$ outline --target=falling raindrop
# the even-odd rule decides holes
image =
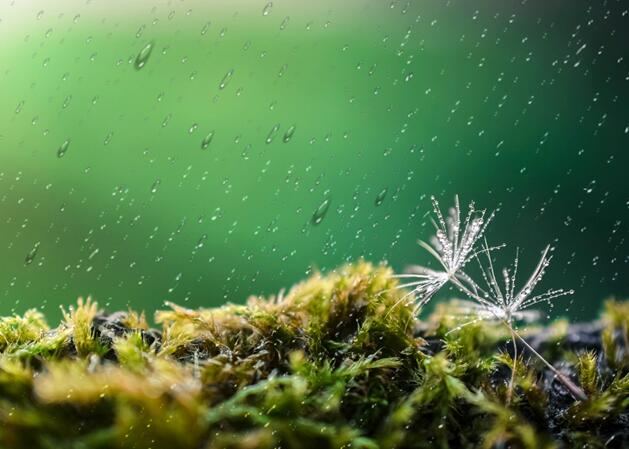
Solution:
[[[296,128],[296,126],[295,125],[291,125],[287,130],[284,135],[283,137],[283,141],[284,143],[288,143],[292,138],[295,132]]]
[[[68,95],[64,100],[63,105],[62,103],[62,108],[65,109],[68,107],[72,99],[72,95]]]
[[[224,89],[229,83],[234,73],[234,69],[230,69],[225,75],[221,81],[219,85],[219,89]]]
[[[203,234],[199,239],[196,244],[195,249],[199,249],[203,247],[207,238],[207,234]]]
[[[161,183],[161,181],[159,178],[155,180],[151,187],[150,192],[153,194],[155,194],[158,190]]]
[[[280,125],[279,123],[273,126],[273,127],[268,134],[265,142],[268,144],[272,143],[280,127]]]
[[[376,207],[381,205],[385,199],[388,191],[388,188],[386,187],[380,191],[376,197],[376,198],[374,203]]]
[[[273,4],[272,2],[268,2],[263,9],[262,14],[264,16],[268,16],[272,10]]]
[[[64,157],[68,149],[70,141],[70,139],[66,139],[58,149],[57,152],[57,157],[60,158]]]
[[[154,46],[154,42],[148,42],[140,51],[137,55],[135,59],[134,66],[136,70],[142,69],[146,64],[152,52]]]
[[[31,250],[26,256],[24,261],[24,265],[31,265],[37,255],[40,246],[40,242],[36,242]]]
[[[205,150],[206,149],[208,148],[212,141],[214,136],[214,130],[213,130],[202,140],[201,145],[201,149]]]
[[[315,211],[311,219],[312,225],[316,225],[320,224],[325,217],[328,211],[330,206],[331,200],[330,198],[326,198],[319,206]]]

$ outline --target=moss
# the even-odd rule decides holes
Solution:
[[[60,326],[50,329],[38,311],[0,319],[0,448],[378,448],[487,447],[537,448],[566,447],[622,447],[629,444],[629,372],[627,334],[629,303],[609,301],[591,339],[578,338],[584,331],[564,320],[522,332],[533,346],[588,392],[588,401],[577,402],[541,363],[520,348],[514,364],[510,334],[503,326],[479,321],[465,326],[455,302],[440,304],[432,315],[419,320],[413,301],[407,301],[387,267],[360,262],[326,275],[317,274],[285,293],[271,298],[250,297],[246,305],[226,305],[218,308],[192,310],[172,304],[155,315],[161,329],[150,329],[143,315],[132,311],[105,314],[89,298],[68,309]],[[508,398],[507,387],[515,365],[514,393]]]

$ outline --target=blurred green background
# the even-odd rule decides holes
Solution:
[[[234,1],[8,0],[0,4],[0,314],[38,307],[57,318],[60,305],[90,294],[109,310],[130,306],[152,312],[168,299],[191,307],[243,301],[251,294],[271,294],[307,276],[313,269],[328,270],[359,257],[387,262],[400,271],[408,264],[431,262],[415,241],[430,237],[430,195],[435,194],[447,208],[455,194],[499,212],[487,235],[492,243],[508,242],[510,247],[497,256],[499,263],[509,263],[517,245],[522,249],[521,270],[531,269],[545,243],[555,245],[555,256],[541,287],[574,288],[576,295],[558,300],[554,313],[589,319],[608,295],[628,296],[629,167],[629,18],[626,1],[520,1]],[[328,206],[319,224],[313,224],[313,213]]]

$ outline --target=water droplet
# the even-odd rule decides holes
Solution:
[[[288,143],[292,138],[295,132],[296,128],[296,126],[295,125],[291,125],[285,133],[283,137],[283,141],[284,143]]]
[[[273,4],[272,2],[268,2],[263,9],[262,14],[264,16],[268,16],[272,10]]]
[[[26,255],[24,263],[26,265],[30,265],[34,260],[37,255],[40,246],[40,242],[36,242],[30,252]]]
[[[381,205],[385,199],[388,191],[388,188],[386,187],[381,191],[380,191],[376,197],[375,201],[374,203],[376,207]]]
[[[159,178],[155,180],[151,187],[150,192],[153,194],[155,194],[158,190],[161,183],[161,181]]]
[[[195,247],[195,249],[199,249],[203,247],[207,238],[207,234],[203,234],[199,239]]]
[[[205,150],[206,149],[208,148],[213,139],[214,135],[214,130],[213,130],[202,140],[201,145],[201,149]]]
[[[70,140],[71,139],[66,139],[58,149],[57,152],[57,156],[58,158],[62,158],[66,153],[69,146]]]
[[[219,89],[224,89],[229,83],[234,73],[234,69],[230,69],[225,75],[221,81],[219,85]]]
[[[68,107],[72,99],[72,95],[68,95],[64,100],[63,105],[62,103],[62,108],[65,109]]]
[[[330,198],[326,198],[319,206],[315,211],[312,217],[311,221],[312,225],[316,225],[320,224],[325,217],[328,211],[330,206],[331,200]]]
[[[280,126],[279,122],[278,124],[274,125],[267,136],[266,140],[266,144],[270,144],[274,139],[280,127]]]
[[[146,64],[150,56],[153,49],[154,43],[149,41],[141,50],[136,57],[134,64],[135,69],[138,70],[142,69]]]

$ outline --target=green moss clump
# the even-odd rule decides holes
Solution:
[[[526,331],[525,338],[587,392],[589,400],[577,403],[535,358],[521,357],[516,361],[515,389],[509,402],[507,388],[513,365],[508,331],[495,324],[481,322],[462,327],[453,303],[440,305],[426,320],[417,319],[412,301],[406,301],[389,269],[360,262],[324,276],[318,274],[282,295],[269,298],[251,297],[246,306],[226,305],[221,308],[193,310],[173,305],[155,315],[161,330],[150,329],[143,315],[131,311],[105,314],[89,299],[68,310],[60,326],[51,330],[40,313],[31,310],[22,316],[0,318],[0,448],[381,448],[484,447],[488,448],[625,447],[629,444],[629,303],[609,301],[600,321],[586,325],[569,325],[566,321]]]

